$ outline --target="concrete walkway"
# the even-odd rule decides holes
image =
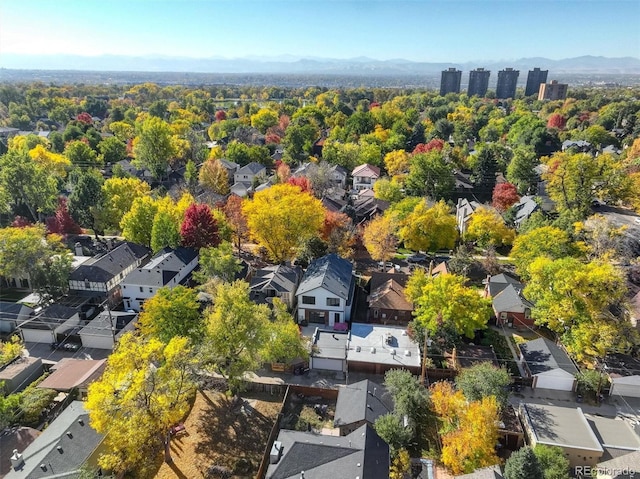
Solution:
[[[519,359],[517,352],[512,344],[512,342],[510,339],[510,334],[502,328],[492,325],[490,327],[504,337],[509,348],[512,354],[514,360],[518,368],[521,377],[526,377],[526,373]]]

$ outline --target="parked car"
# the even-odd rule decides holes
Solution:
[[[421,253],[414,253],[406,258],[407,262],[412,263],[417,263],[426,261],[428,259],[426,254]]]

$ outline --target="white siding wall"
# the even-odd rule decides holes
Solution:
[[[339,306],[327,306],[327,298],[338,298],[337,296],[323,288],[316,288],[316,289],[309,291],[302,295],[297,295],[298,305],[298,317],[300,321],[305,320],[305,309],[323,311],[329,311],[329,326],[333,326],[335,322],[345,323],[346,317],[346,302],[343,298],[339,298]],[[302,296],[312,296],[316,298],[315,304],[313,305],[304,304],[302,300]],[[335,313],[339,313],[340,317],[338,321],[335,321]]]
[[[83,347],[88,348],[92,348],[109,350],[113,350],[113,340],[112,336],[106,335],[100,335],[80,334],[81,339]]]
[[[49,330],[43,330],[23,328],[22,331],[23,338],[25,342],[29,342],[49,344],[55,342],[55,337],[53,331]]]

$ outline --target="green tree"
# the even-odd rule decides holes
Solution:
[[[180,285],[173,288],[160,288],[153,297],[145,301],[137,326],[145,337],[156,337],[166,345],[175,337],[181,336],[189,339],[194,343],[198,343],[202,338],[204,327],[200,312],[200,305],[197,298],[197,291]]]
[[[43,167],[37,164],[29,155],[27,151],[10,149],[6,154],[0,157],[0,186],[4,196],[8,198],[14,210],[25,206],[30,214],[33,221],[37,221],[45,214],[52,213],[56,207],[56,199],[58,191],[56,178]]]
[[[433,206],[429,208],[424,201],[417,204],[413,211],[401,222],[401,227],[399,231],[399,237],[404,243],[406,247],[412,250],[433,251],[441,249],[453,249],[457,239],[457,225],[455,216],[451,214],[449,206],[444,201],[440,201]]]
[[[98,158],[94,150],[84,142],[79,140],[69,142],[66,146],[63,154],[69,159],[74,166],[83,169],[98,167]]]
[[[579,252],[576,246],[565,231],[551,226],[544,226],[529,231],[516,237],[510,255],[516,267],[516,272],[526,280],[529,276],[528,269],[530,265],[536,258],[543,257],[549,258],[553,260],[576,255]]]
[[[154,219],[158,210],[158,204],[149,196],[142,196],[134,199],[131,208],[122,218],[120,225],[122,231],[122,235],[129,241],[150,247]]]
[[[255,370],[259,365],[259,352],[263,346],[268,329],[270,312],[267,305],[257,305],[249,299],[249,286],[246,282],[236,281],[232,283],[220,283],[216,286],[214,305],[205,318],[206,326],[204,341],[200,350],[200,356],[203,367],[212,369],[228,381],[231,393],[237,392],[241,385],[243,375],[247,372]]]
[[[401,369],[390,369],[385,375],[384,385],[393,399],[394,409],[395,414],[400,417],[407,416],[414,426],[422,423],[422,419],[427,410],[428,400],[429,396],[427,390],[421,385],[419,380],[410,371]]]
[[[409,427],[405,427],[402,418],[395,414],[391,413],[384,414],[376,419],[374,425],[376,432],[390,447],[392,456],[400,450],[409,446],[413,437],[413,430]]]
[[[273,298],[273,319],[269,324],[267,329],[265,342],[262,349],[259,354],[262,360],[268,362],[290,363],[295,360],[306,360],[308,357],[308,351],[305,340],[301,334],[297,324],[291,315],[287,310],[287,305],[278,298]]]
[[[180,219],[176,217],[176,213],[163,208],[158,210],[154,217],[151,232],[150,246],[153,252],[156,253],[166,247],[175,248],[179,246],[181,241],[180,228]]]
[[[533,450],[530,447],[526,446],[512,453],[505,465],[505,479],[540,479],[544,476],[543,471]]]
[[[486,362],[482,362],[461,370],[455,381],[457,388],[462,391],[466,398],[471,401],[478,401],[485,397],[491,396],[495,397],[500,407],[503,408],[508,404],[508,393],[507,388],[511,383],[511,378],[506,369],[497,367],[490,363]]]
[[[508,181],[516,185],[518,192],[522,195],[530,194],[534,192],[538,180],[538,176],[534,168],[539,165],[539,161],[534,151],[525,147],[518,147],[514,149],[513,156],[507,168],[506,176]]]
[[[594,317],[599,317],[603,312],[622,298],[625,290],[624,277],[618,268],[606,262],[594,261],[586,264],[574,258],[562,258],[554,260],[541,256],[529,265],[530,280],[523,293],[535,304],[533,315],[540,324],[544,324],[560,334],[565,333],[565,328]]]
[[[258,129],[261,133],[266,134],[267,129],[278,124],[279,118],[278,113],[268,108],[261,108],[258,112],[251,116],[251,126]]]
[[[569,479],[569,460],[565,457],[563,448],[538,444],[533,450],[542,470],[544,479]]]
[[[120,223],[124,215],[131,210],[133,204],[135,199],[149,195],[151,190],[149,184],[137,178],[111,178],[106,180],[102,186],[102,202],[100,206],[98,215],[102,225],[105,229],[120,230]]]
[[[375,198],[394,203],[400,201],[403,197],[402,185],[394,179],[390,180],[386,178],[381,178],[375,182],[373,187]]]
[[[102,140],[98,145],[98,149],[100,152],[100,158],[99,156],[100,163],[112,165],[126,158],[126,144],[116,137],[112,137],[108,137]]]
[[[175,154],[175,149],[170,126],[160,118],[154,117],[150,117],[141,124],[139,133],[134,142],[135,164],[141,167],[145,167],[150,171],[154,178],[159,179],[163,178],[166,174],[169,163]]]
[[[157,471],[157,459],[163,448],[168,455],[167,435],[169,428],[185,417],[196,389],[190,375],[193,367],[188,339],[176,336],[166,344],[155,338],[148,339],[128,332],[121,337],[115,350],[108,358],[107,366],[100,379],[90,384],[85,408],[89,411],[91,426],[98,432],[105,435],[106,452],[101,454],[98,461],[102,468],[119,473],[133,471],[136,477],[150,477]]]
[[[433,279],[427,278],[424,283],[415,287],[412,283],[420,281],[420,276],[413,274],[406,288],[410,299],[415,304],[414,316],[417,323],[433,334],[443,327],[451,327],[459,334],[473,338],[476,330],[485,328],[491,315],[491,305],[490,301],[482,297],[474,290],[465,286],[466,278],[452,274],[446,275],[440,275]]]
[[[213,247],[201,248],[199,258],[200,270],[194,273],[194,279],[203,284],[211,279],[216,278],[223,282],[231,282],[235,279],[236,275],[242,268],[241,262],[233,255],[233,248],[230,242],[224,241],[217,247]]]
[[[104,180],[99,170],[92,169],[82,170],[74,173],[72,191],[69,197],[68,205],[70,214],[80,226],[93,229],[96,235],[98,234],[97,227],[96,211],[103,199],[102,188]]]
[[[417,196],[426,196],[436,200],[449,198],[455,185],[452,165],[445,160],[441,152],[433,149],[430,153],[418,154],[413,156],[406,181],[406,189],[409,194]]]

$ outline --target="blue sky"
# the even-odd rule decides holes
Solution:
[[[1,0],[0,5],[0,52],[21,54],[146,55],[182,56],[200,58],[274,57],[287,54],[302,57],[348,58],[365,56],[382,60],[397,58],[431,62],[459,62],[479,60],[507,60],[538,56],[556,59],[585,55],[640,57],[640,0],[417,0],[407,1],[385,0],[253,0]]]

